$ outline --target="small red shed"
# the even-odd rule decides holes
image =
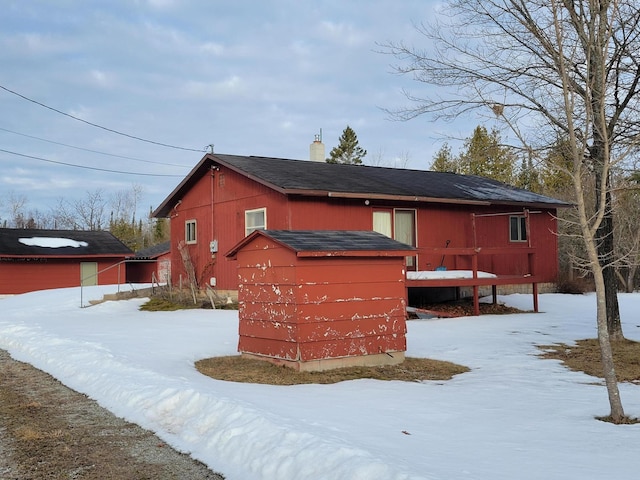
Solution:
[[[403,362],[406,345],[405,257],[413,254],[413,248],[373,231],[323,231],[257,230],[238,243],[226,256],[237,260],[239,281],[239,350],[243,355],[262,359],[306,371],[317,371],[346,366],[395,364]]]
[[[128,283],[158,283],[162,284],[169,283],[171,277],[170,242],[168,241],[137,251],[134,256],[127,259],[126,267],[126,278]]]

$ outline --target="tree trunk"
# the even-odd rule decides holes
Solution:
[[[638,268],[634,265],[630,265],[626,281],[626,293],[633,293],[635,285],[635,280],[637,269]]]
[[[596,233],[596,241],[599,264],[602,269],[606,307],[606,321],[608,333],[611,340],[619,341],[624,339],[621,323],[617,293],[618,287],[614,264],[614,236],[612,202],[610,191],[610,179],[602,179],[604,159],[604,150],[598,143],[594,142],[594,146],[590,150],[591,156],[595,166],[596,211],[604,208],[605,213]],[[604,206],[600,206],[601,188],[606,188]]]
[[[624,339],[621,323],[617,293],[618,289],[617,287],[618,283],[615,273],[615,268],[613,264],[613,221],[610,210],[611,209],[607,209],[608,214],[604,217],[598,232],[598,252],[603,276],[606,302],[607,328],[611,341],[618,341]],[[610,203],[610,194],[607,192],[607,203]]]
[[[606,301],[604,277],[602,269],[598,272],[594,271],[594,275],[596,284],[597,310],[597,323],[598,337],[601,353],[601,359],[603,367],[603,373],[609,399],[610,407],[610,416],[613,423],[620,424],[625,420],[625,416],[618,387],[609,333],[608,332],[607,312],[608,306]],[[598,269],[594,266],[594,270]]]

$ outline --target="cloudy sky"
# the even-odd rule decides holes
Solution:
[[[412,24],[430,20],[440,3],[429,0],[316,0],[227,1],[209,0],[80,0],[40,1],[4,0],[0,26],[0,219],[7,218],[8,196],[27,196],[29,208],[45,211],[61,198],[76,199],[99,188],[108,193],[141,185],[146,208],[157,206],[201,157],[210,143],[218,153],[309,159],[309,145],[321,128],[327,154],[348,124],[355,130],[362,147],[369,151],[365,163],[426,169],[447,135],[469,136],[473,122],[462,128],[421,118],[406,122],[392,122],[382,108],[395,108],[406,104],[401,88],[424,88],[412,80],[391,74],[392,57],[378,53],[378,44],[396,40],[423,46],[426,40],[417,34]]]

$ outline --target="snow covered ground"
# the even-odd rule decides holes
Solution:
[[[63,289],[30,293],[1,300],[0,345],[15,358],[30,363],[93,398],[118,415],[156,432],[164,441],[202,461],[232,480],[346,479],[353,480],[433,479],[444,480],[636,479],[640,470],[640,425],[616,426],[594,420],[594,416],[609,414],[606,390],[596,378],[564,369],[559,362],[537,358],[535,345],[595,337],[595,296],[540,295],[540,310],[544,313],[412,321],[408,323],[408,355],[453,361],[470,367],[472,371],[445,382],[408,383],[361,380],[329,385],[271,386],[217,381],[200,375],[192,365],[196,359],[237,353],[237,312],[209,310],[153,313],[137,311],[144,299],[105,303],[81,309],[79,289]],[[640,341],[640,293],[619,296],[626,337]],[[640,385],[620,384],[625,413],[640,417]],[[511,295],[500,299],[510,305],[530,310],[531,295]],[[116,287],[85,288],[84,297],[99,298]]]

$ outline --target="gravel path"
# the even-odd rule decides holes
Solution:
[[[113,415],[89,398],[68,388],[49,375],[27,364],[13,360],[6,351],[0,350],[0,480],[115,479],[139,480],[174,479],[178,480],[201,479],[221,480],[225,477],[211,471],[203,464],[172,449],[152,433]]]

